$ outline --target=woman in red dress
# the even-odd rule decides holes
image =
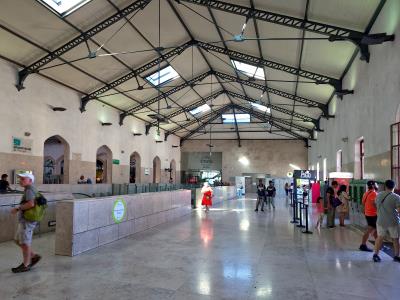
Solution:
[[[212,206],[212,196],[213,192],[212,189],[207,182],[205,182],[201,191],[201,192],[203,195],[202,202],[201,204],[206,207],[206,211],[209,211],[209,206]]]

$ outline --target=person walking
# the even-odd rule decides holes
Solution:
[[[337,198],[337,194],[338,182],[333,180],[331,186],[327,188],[326,192],[327,206],[328,211],[327,222],[327,227],[330,228],[334,228],[335,226],[335,215],[336,209],[335,202],[335,198]]]
[[[276,195],[276,189],[273,184],[273,181],[269,181],[269,185],[266,189],[266,199],[268,206],[269,209],[271,209],[271,204],[274,210],[275,208],[274,199]]]
[[[399,226],[400,220],[400,196],[394,193],[395,182],[391,180],[387,180],[385,183],[385,188],[384,192],[379,193],[376,199],[377,215],[377,238],[375,242],[375,247],[373,257],[373,262],[380,262],[379,252],[382,246],[384,237],[387,236],[391,238],[393,243],[394,253],[393,261],[400,262],[399,251],[399,244],[400,230]]]
[[[257,199],[255,212],[258,212],[258,208],[261,202],[261,211],[264,211],[264,204],[266,193],[266,187],[263,182],[262,179],[259,179],[259,182],[257,186]]]
[[[347,186],[345,185],[340,185],[338,192],[338,197],[341,203],[336,209],[339,215],[339,218],[340,226],[343,227],[345,226],[344,222],[345,218],[349,212],[349,202],[350,198],[347,192]]]
[[[201,192],[203,195],[202,202],[201,204],[206,207],[205,208],[206,212],[210,211],[209,210],[209,206],[212,206],[212,199],[213,191],[211,187],[209,186],[208,182],[204,182],[203,188],[202,188]]]
[[[315,227],[316,229],[320,229],[322,224],[323,224],[323,221],[325,213],[325,209],[324,202],[322,197],[318,197],[317,200],[316,204],[316,208],[318,215],[317,223],[316,223]]]
[[[287,199],[289,196],[289,187],[290,187],[288,182],[286,182],[284,186],[286,197]]]
[[[377,211],[375,202],[377,195],[375,188],[377,184],[373,181],[368,181],[367,186],[368,190],[364,194],[362,198],[362,203],[364,207],[364,213],[366,220],[368,226],[362,238],[361,244],[359,248],[360,251],[373,252],[373,250],[368,248],[366,244],[369,237],[371,234],[376,240],[377,238],[376,224],[377,220]]]
[[[24,212],[32,208],[36,205],[35,202],[37,191],[33,184],[34,184],[34,175],[29,173],[17,174],[20,180],[20,184],[24,189],[24,191],[19,207],[13,208],[11,211],[12,214],[18,214],[18,223],[17,230],[15,236],[15,242],[21,249],[23,257],[23,262],[17,267],[11,269],[13,273],[27,272],[35,265],[40,261],[41,257],[40,255],[34,253],[31,245],[32,241],[33,232],[38,222],[33,221],[29,221],[24,218]]]

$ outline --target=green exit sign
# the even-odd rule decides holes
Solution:
[[[120,164],[120,160],[116,159],[113,159],[113,164],[115,165],[119,165]]]
[[[13,142],[14,146],[21,146],[21,140],[17,138],[13,138]]]

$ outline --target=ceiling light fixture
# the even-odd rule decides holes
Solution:
[[[295,170],[300,170],[302,169],[298,166],[293,164],[289,164],[289,166]]]

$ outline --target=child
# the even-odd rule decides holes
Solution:
[[[316,229],[320,229],[323,222],[324,217],[325,213],[324,202],[322,197],[318,197],[317,200],[316,207],[318,214],[318,219],[315,227]]]

